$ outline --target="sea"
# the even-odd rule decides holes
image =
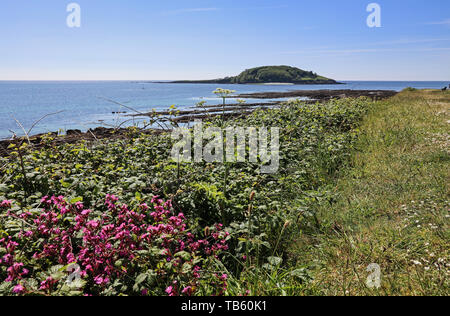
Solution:
[[[30,135],[51,132],[59,132],[63,134],[69,129],[78,129],[83,131],[101,126],[114,127],[131,118],[124,116],[133,113],[133,109],[140,112],[148,112],[154,110],[164,110],[174,105],[179,109],[186,109],[194,107],[199,101],[206,101],[206,105],[215,105],[221,103],[221,99],[217,98],[213,92],[216,88],[221,88],[235,90],[236,94],[260,92],[303,90],[338,89],[373,90],[393,90],[400,91],[408,86],[420,89],[439,89],[448,86],[450,82],[430,81],[425,82],[399,81],[343,81],[344,85],[229,85],[207,84],[182,84],[127,81],[0,81],[0,139],[8,139],[15,135],[20,136],[24,135],[24,131],[30,131]],[[271,100],[258,100],[246,99],[246,103],[267,102]],[[124,126],[138,123],[129,120]]]

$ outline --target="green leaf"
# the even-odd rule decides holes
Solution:
[[[271,264],[273,266],[279,266],[282,262],[283,261],[282,258],[276,257],[269,257],[268,260],[269,264]]]
[[[186,263],[183,264],[182,271],[184,273],[190,273],[188,272],[192,271],[192,265],[186,262]]]
[[[8,186],[5,184],[0,184],[0,192],[7,192],[8,190]]]
[[[140,274],[138,277],[137,277],[135,281],[135,285],[138,285],[145,281],[147,277],[147,274],[145,273]]]
[[[71,185],[71,184],[62,180],[60,180],[61,185],[65,188],[69,188]]]
[[[135,197],[137,201],[141,201],[142,200],[142,196],[140,192],[136,192],[135,195]]]
[[[180,257],[184,259],[185,260],[190,260],[191,257],[189,253],[185,251],[182,251],[177,253],[176,252],[175,257]]]
[[[70,200],[71,205],[72,204],[74,204],[78,202],[82,202],[83,201],[83,197],[77,197]]]

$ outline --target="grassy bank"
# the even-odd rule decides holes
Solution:
[[[331,205],[318,205],[318,216],[321,225],[313,232],[304,232],[297,242],[292,253],[306,266],[313,267],[314,281],[309,285],[319,293],[327,295],[448,295],[450,263],[449,242],[449,179],[450,162],[449,153],[450,93],[437,91],[406,91],[386,101],[376,103],[365,118],[361,128],[361,132],[349,165],[343,171],[331,189],[336,199]],[[365,268],[372,263],[377,263],[381,268],[382,283],[380,289],[368,289],[365,283],[368,273]]]
[[[448,122],[449,94],[435,91],[410,91],[385,101],[374,102],[364,98],[333,101],[322,104],[305,104],[297,100],[277,109],[255,112],[248,117],[226,121],[227,126],[280,126],[280,167],[277,174],[261,174],[259,164],[249,162],[180,164],[169,159],[174,141],[167,135],[143,134],[132,128],[122,138],[72,144],[56,145],[53,136],[43,139],[40,150],[36,150],[27,144],[11,146],[11,157],[0,158],[0,282],[0,294],[37,295],[77,295],[82,293],[98,295],[329,295],[392,294],[447,294],[448,252]],[[366,268],[371,262],[381,266],[382,284],[381,289],[369,289],[365,284],[367,276]],[[81,280],[75,289],[66,285],[67,267],[75,262],[81,267]],[[217,118],[209,123],[220,126],[223,122]]]

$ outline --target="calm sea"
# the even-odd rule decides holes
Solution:
[[[140,111],[162,110],[174,105],[180,108],[192,107],[199,101],[204,100],[211,105],[221,103],[212,92],[218,87],[235,90],[239,93],[246,93],[270,91],[308,90],[317,89],[386,89],[399,91],[407,87],[424,88],[442,88],[450,82],[386,82],[350,81],[343,85],[288,85],[280,86],[246,85],[173,84],[165,83],[123,82],[116,81],[112,82],[97,81],[93,82],[62,82],[0,81],[0,139],[9,138],[13,132],[19,135],[23,134],[16,120],[20,122],[27,131],[34,122],[47,114],[62,111],[61,113],[47,117],[34,128],[31,134],[72,129],[86,130],[93,127],[114,125],[126,119],[112,112],[131,111],[116,104],[105,100],[105,98],[124,104]],[[247,99],[248,104],[256,100]]]

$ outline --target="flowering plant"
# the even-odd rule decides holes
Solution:
[[[104,210],[97,212],[85,208],[82,202],[68,203],[63,196],[44,197],[41,201],[42,209],[27,211],[22,211],[18,208],[12,208],[12,201],[1,201],[0,209],[4,215],[0,226],[8,227],[7,232],[0,230],[0,282],[0,294],[35,295],[115,295],[119,294],[138,295],[224,295],[227,287],[227,275],[219,270],[221,253],[228,249],[227,241],[229,233],[224,231],[221,224],[206,228],[201,238],[195,234],[196,228],[189,224],[182,213],[174,214],[171,201],[164,201],[155,196],[151,201],[151,205],[141,204],[134,209],[118,202],[118,198],[112,195],[106,195]]]

